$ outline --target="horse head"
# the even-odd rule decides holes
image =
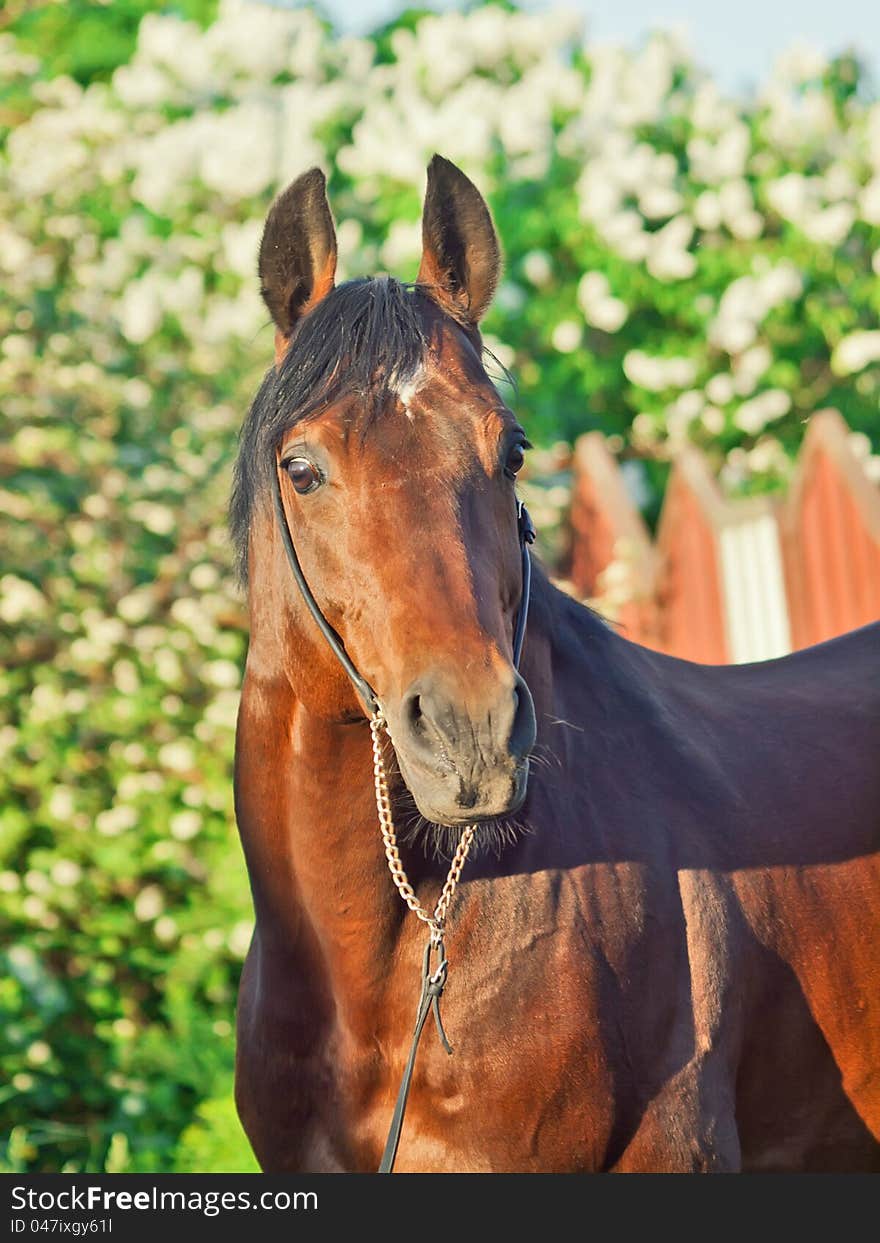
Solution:
[[[453,165],[436,155],[430,164],[422,224],[423,253],[415,285],[405,285],[386,275],[336,284],[336,237],[322,174],[316,168],[300,177],[275,200],[267,219],[258,261],[262,293],[275,325],[275,360],[245,426],[233,500],[233,528],[238,534],[249,580],[253,650],[273,651],[295,694],[308,711],[336,722],[365,717],[354,688],[310,616],[285,559],[279,523],[267,499],[275,486],[308,588],[354,664],[375,692],[391,734],[400,770],[422,816],[434,824],[453,826],[514,815],[524,801],[536,725],[532,698],[513,661],[513,638],[523,581],[515,483],[527,446],[525,434],[484,369],[479,323],[489,306],[500,271],[499,247],[488,208],[474,185]]]

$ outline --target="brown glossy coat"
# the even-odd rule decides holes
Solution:
[[[444,1020],[456,1053],[448,1058],[429,1025],[423,1038],[398,1160],[400,1171],[706,1171],[880,1168],[880,627],[873,626],[780,661],[733,668],[700,667],[632,645],[536,572],[522,670],[534,701],[538,740],[525,805],[513,818],[528,829],[496,855],[487,851],[469,863],[452,910]],[[392,888],[382,851],[372,790],[369,729],[352,690],[297,597],[266,498],[252,510],[248,545],[251,637],[235,757],[237,814],[253,889],[257,928],[243,974],[239,1007],[237,1097],[243,1122],[262,1166],[269,1171],[370,1171],[377,1166],[410,1040],[424,933]],[[508,676],[518,559],[510,492],[495,468],[494,448],[513,422],[479,365],[475,324],[489,297],[471,289],[472,318],[457,313],[428,229],[435,294],[419,303],[430,341],[421,389],[395,399],[366,427],[356,397],[340,395],[306,426],[291,426],[279,447],[324,454],[329,482],[311,497],[284,496],[305,573],[361,671],[391,704],[430,667],[467,703],[476,738],[481,710]],[[433,906],[446,868],[413,846],[404,859],[424,905]],[[436,160],[426,219],[434,196],[466,191]],[[326,249],[311,240],[312,270],[327,275]],[[458,211],[464,234],[480,224]],[[282,339],[297,338],[281,313]]]

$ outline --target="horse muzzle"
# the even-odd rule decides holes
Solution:
[[[471,702],[454,696],[441,677],[428,675],[414,682],[388,717],[400,771],[423,817],[433,822],[454,827],[516,814],[525,800],[528,777],[528,757],[537,736],[533,699],[523,678],[512,668],[508,684],[497,689],[489,702]]]

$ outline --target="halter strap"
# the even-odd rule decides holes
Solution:
[[[528,546],[535,542],[536,532],[532,520],[522,501],[517,498],[517,517],[518,531],[521,548],[522,584],[520,607],[518,611],[513,642],[513,665],[518,671],[525,633],[530,599],[531,571],[531,562]]]
[[[377,696],[369,684],[360,674],[348,655],[340,637],[324,616],[311,591],[305,578],[296,553],[281,497],[279,472],[276,466],[273,494],[274,505],[283,544],[295,581],[312,616],[330,647],[350,678],[367,711],[368,717],[378,711],[379,707]]]
[[[294,545],[281,494],[280,471],[277,464],[274,473],[273,502],[284,548],[292,573],[307,607],[329,646],[349,677],[370,717],[381,709],[376,693],[359,672],[349,656],[339,635],[326,619],[312,593],[303,573]],[[521,599],[516,621],[513,643],[513,663],[518,670],[525,633],[530,598],[531,564],[528,546],[535,542],[535,527],[522,501],[517,499],[517,521],[521,552],[522,582]]]

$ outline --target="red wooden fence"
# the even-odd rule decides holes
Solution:
[[[812,416],[787,496],[725,499],[702,453],[688,448],[674,461],[654,543],[626,489],[620,469],[598,432],[582,437],[574,448],[570,575],[573,592],[594,601],[634,640],[671,654],[710,664],[773,658],[880,618],[880,493],[853,450],[847,425],[837,411],[827,410]]]

